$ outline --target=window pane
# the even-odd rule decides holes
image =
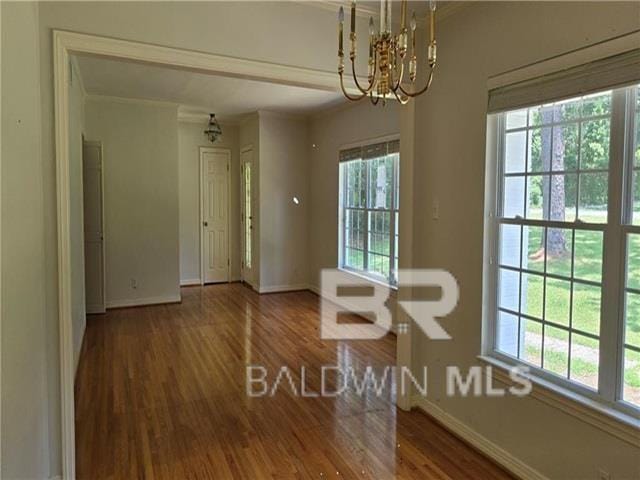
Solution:
[[[540,323],[530,320],[523,319],[522,322],[523,322],[524,350],[521,354],[521,358],[533,365],[538,367],[542,366],[541,362],[542,346],[542,326]]]
[[[543,249],[544,233],[545,229],[542,227],[535,227],[523,226],[523,244],[522,267],[524,269],[544,273],[545,266],[544,257],[544,247]]]
[[[607,117],[606,119],[595,119],[582,122],[581,127],[581,151],[580,170],[604,169],[608,169],[609,163],[609,157],[610,121]]]
[[[624,400],[637,406],[640,406],[640,353],[627,348],[624,352],[624,377],[623,398]]]
[[[557,279],[547,278],[546,283],[545,316],[545,320],[559,324],[569,326],[570,310],[571,282]]]
[[[554,111],[554,122],[562,122],[571,120],[575,120],[581,116],[582,104],[582,98],[577,98],[573,99],[565,100],[556,103],[555,105],[556,107]]]
[[[506,126],[507,130],[525,127],[527,126],[527,109],[522,109],[524,110],[519,110],[506,113]]]
[[[525,177],[517,176],[519,177],[506,177],[504,181],[504,190],[503,209],[505,218],[514,218],[518,216],[524,217],[525,185]]]
[[[365,207],[366,201],[366,192],[365,188],[366,182],[366,172],[365,163],[360,160],[345,163],[346,179],[346,193],[344,201],[345,206],[360,208]]]
[[[572,239],[572,230],[555,228],[548,228],[546,235],[546,249],[547,273],[563,276],[569,278],[571,277]]]
[[[636,114],[636,132],[635,155],[635,164],[634,162],[635,167],[640,167],[640,110]],[[640,103],[640,89],[639,87],[637,94],[637,101]]]
[[[602,278],[603,239],[603,233],[595,231],[586,231],[576,230],[575,237],[574,278],[592,281],[601,283]]]
[[[636,234],[630,234],[627,238],[627,288],[632,288],[640,291],[640,235]]]
[[[521,227],[516,225],[501,225],[500,244],[500,264],[502,265],[520,268],[521,233]]]
[[[504,269],[500,269],[499,294],[499,307],[516,312],[518,311],[519,304],[518,300],[519,296],[519,273],[511,270]]]
[[[518,132],[507,133],[505,140],[505,173],[524,173],[526,162],[527,136],[527,131],[516,131]]]
[[[607,223],[608,187],[608,173],[584,173],[580,175],[580,194],[579,217],[583,222],[590,223]]]
[[[369,171],[369,208],[378,209],[391,209],[392,184],[393,178],[393,162],[390,156],[369,160],[365,162]]]
[[[551,145],[549,140],[551,136],[551,127],[544,127],[542,128],[534,128],[529,130],[528,163],[528,170],[531,172],[549,172],[551,168],[550,161]]]
[[[583,99],[582,116],[585,117],[603,115],[608,115],[611,111],[611,91],[608,91],[585,96]]]
[[[542,319],[543,288],[544,284],[544,277],[540,275],[522,273],[521,300],[521,313],[535,318]]]
[[[545,184],[548,192],[548,176],[538,175],[534,175],[527,178],[527,187],[526,218],[539,220],[543,218],[543,187]],[[544,202],[544,206],[546,214],[545,219],[548,215],[548,206],[546,202]]]
[[[514,315],[504,312],[499,312],[499,315],[497,327],[497,339],[496,347],[498,350],[513,356],[517,356],[518,344],[518,318]]]
[[[585,336],[579,335],[574,333],[571,337],[571,356],[570,379],[596,390],[598,386],[599,360],[599,341]]]
[[[633,223],[635,225],[640,225],[640,170],[635,170],[633,174]],[[638,147],[636,155],[636,162],[639,154],[640,156],[640,147]]]
[[[364,268],[364,258],[363,251],[355,249],[349,248],[347,247],[345,250],[345,266],[361,270]]]
[[[542,218],[549,219],[555,221],[564,221],[573,222],[576,218],[576,202],[577,174],[567,174],[565,175],[551,175],[551,185],[545,184],[543,180],[543,213],[548,211],[548,215]],[[545,206],[545,194],[550,196],[549,207]]]
[[[374,254],[369,252],[368,261],[368,271],[375,274],[379,275],[385,278],[389,278],[389,257],[382,255]]]
[[[625,343],[627,345],[633,346],[640,349],[640,294],[630,293],[626,293],[626,320]]]
[[[544,329],[544,353],[543,368],[564,377],[568,376],[569,340],[569,333],[563,330],[546,325]]]
[[[365,211],[347,209],[345,212],[345,245],[352,248],[363,249],[365,248],[365,231],[364,227],[365,223],[364,219],[365,215]]]
[[[601,302],[601,287],[592,286],[578,283],[574,283],[573,290],[572,328],[588,333],[599,336],[600,332]]]
[[[556,126],[553,128],[554,140],[553,148],[555,153],[555,158],[552,167],[554,171],[574,171],[578,169],[578,160],[580,147],[579,136],[579,126],[577,123],[565,124],[567,125]]]

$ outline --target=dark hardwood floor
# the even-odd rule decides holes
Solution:
[[[223,479],[506,479],[509,475],[419,411],[407,413],[393,407],[390,387],[379,397],[371,390],[360,396],[353,388],[335,398],[303,398],[295,395],[285,376],[272,397],[250,398],[246,390],[246,365],[265,365],[270,389],[281,366],[288,366],[299,394],[301,366],[305,366],[308,392],[320,391],[320,366],[353,366],[359,374],[369,364],[380,374],[395,362],[395,337],[390,335],[379,341],[321,341],[319,333],[319,298],[308,291],[260,296],[241,284],[183,288],[181,304],[113,310],[102,316],[90,316],[76,381],[76,438],[78,479],[124,478]],[[328,375],[329,392],[337,387],[336,376]]]

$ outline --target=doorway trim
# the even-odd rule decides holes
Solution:
[[[75,449],[74,371],[71,306],[71,261],[69,147],[69,63],[71,54],[88,54],[114,59],[128,60],[183,69],[195,72],[221,75],[336,92],[340,91],[339,79],[335,72],[304,68],[182,49],[54,29],[52,33],[53,39],[53,69],[57,216],[58,306],[60,346],[60,360],[62,479],[75,479]],[[348,92],[356,93],[355,88],[347,88]]]
[[[241,250],[240,255],[241,259],[240,268],[240,278],[242,282],[247,284],[257,291],[253,280],[253,274],[250,282],[245,275],[246,243],[246,231],[245,231],[247,219],[245,218],[246,214],[245,197],[245,163],[251,163],[251,176],[250,195],[252,223],[256,214],[254,210],[253,199],[254,190],[253,187],[253,154],[250,162],[242,162],[243,153],[254,152],[253,144],[248,144],[240,149],[240,156],[239,160],[240,168],[240,201],[241,233]],[[251,268],[253,273],[253,255],[254,249],[253,228],[251,234]]]
[[[224,152],[228,154],[227,167],[227,181],[226,185],[227,191],[227,277],[227,283],[231,283],[231,171],[232,153],[231,149],[223,147],[201,147],[199,149],[199,234],[200,256],[200,284],[204,286],[205,282],[204,264],[205,260],[204,255],[204,242],[203,219],[204,207],[203,200],[204,188],[203,165],[203,153],[208,152]]]

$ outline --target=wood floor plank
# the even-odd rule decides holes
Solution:
[[[506,479],[510,476],[424,414],[397,410],[393,405],[392,388],[386,388],[380,397],[370,390],[360,395],[352,388],[334,398],[300,398],[283,378],[274,397],[252,398],[246,395],[246,365],[264,365],[268,370],[270,387],[280,366],[288,366],[298,394],[302,367],[306,367],[305,382],[310,392],[320,391],[322,365],[363,367],[370,364],[379,376],[395,362],[395,338],[391,334],[379,341],[321,341],[319,333],[319,298],[308,291],[260,296],[241,284],[183,288],[181,304],[113,310],[102,316],[89,316],[76,382],[76,438],[78,479],[156,478],[161,479],[378,479]],[[338,377],[326,383],[329,389],[337,389]]]

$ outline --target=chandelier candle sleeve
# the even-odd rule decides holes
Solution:
[[[401,0],[400,32],[394,33],[391,18],[391,0],[380,0],[380,23],[379,32],[375,30],[373,18],[369,19],[369,53],[367,77],[367,83],[363,83],[356,73],[356,1],[351,3],[351,50],[350,55],[352,80],[359,93],[355,95],[348,92],[344,82],[344,56],[342,48],[344,13],[342,6],[339,12],[339,56],[338,71],[341,89],[348,100],[355,101],[368,97],[375,106],[381,98],[384,106],[388,97],[392,97],[405,105],[410,99],[424,93],[430,88],[433,78],[436,60],[435,17],[435,1],[431,0],[429,6],[428,24],[430,41],[426,44],[427,52],[427,64],[428,68],[426,82],[422,88],[416,86],[418,74],[416,43],[416,19],[414,11],[407,30],[407,0]],[[409,40],[411,45],[407,69],[406,60]]]
[[[350,17],[351,23],[351,30],[350,30],[352,34],[355,34],[356,26],[356,3],[354,0],[351,4],[351,19]]]
[[[343,37],[344,15],[344,11],[343,7],[340,7],[338,15],[339,24],[338,41],[339,46],[338,49],[338,55],[341,56],[343,55]]]

